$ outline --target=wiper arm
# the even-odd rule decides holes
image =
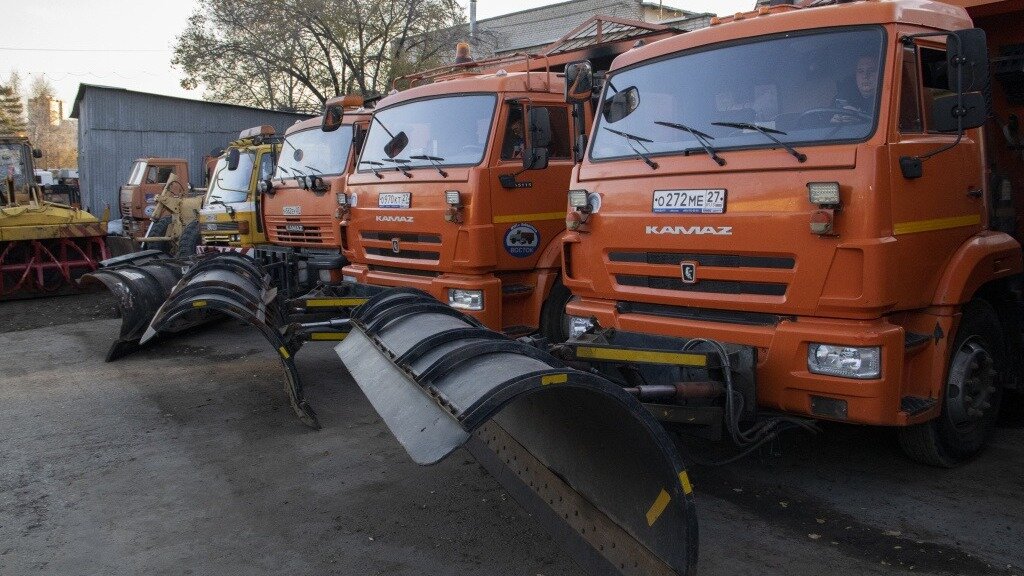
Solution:
[[[660,166],[649,157],[650,151],[644,145],[644,143],[653,143],[653,140],[634,135],[626,132],[620,131],[606,127],[602,128],[626,139],[629,146],[652,170],[656,170]],[[638,149],[631,143],[635,141],[645,150],[646,154]]]
[[[412,178],[412,176],[410,168],[404,165],[411,161],[407,159],[395,158],[382,158],[383,161],[392,163],[396,164],[395,169],[401,171],[407,178]]]
[[[371,166],[371,170],[374,174],[374,175],[380,179],[384,179],[383,178],[379,171],[378,166],[383,166],[382,162],[367,160],[360,160],[359,165],[366,164]]]
[[[315,171],[320,174],[323,174],[323,171],[319,169],[312,166],[306,165],[304,165],[305,168]]]
[[[654,121],[655,124],[672,128],[690,133],[701,146],[711,159],[716,162],[719,166],[724,166],[727,162],[718,155],[716,150],[707,142],[714,139],[712,136],[686,125],[678,123],[663,121]]]
[[[438,162],[442,162],[446,159],[442,157],[433,156],[429,155],[412,155],[409,159],[422,160],[428,160],[437,170],[442,177],[446,178],[448,177],[448,173],[442,169]]]
[[[754,130],[762,134],[777,144],[781,146],[801,163],[805,162],[807,158],[806,155],[798,151],[788,144],[783,142],[774,136],[774,134],[787,135],[786,132],[761,126],[753,123],[737,122],[711,122],[712,125],[734,128],[739,129]]]

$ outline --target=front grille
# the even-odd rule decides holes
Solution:
[[[369,247],[365,248],[366,254],[385,257],[430,260],[439,260],[439,252],[430,251],[410,250],[400,249],[397,253],[391,249]]]
[[[621,301],[616,303],[616,309],[621,314],[638,314],[674,318],[712,322],[762,326],[776,326],[784,317],[772,314],[739,311],[712,309]]]
[[[365,255],[381,258],[398,259],[411,259],[434,262],[438,262],[441,254],[435,248],[443,242],[441,236],[436,234],[413,232],[361,231],[359,236],[363,240]],[[398,251],[393,250],[397,245]]]
[[[652,276],[624,275],[615,275],[616,281],[619,285],[626,286],[678,291],[741,295],[783,296],[787,289],[787,284],[775,283],[723,280],[699,280],[694,283],[685,283],[679,278]]]
[[[420,243],[441,244],[441,239],[440,235],[432,234],[408,233],[396,233],[372,231],[363,231],[360,235],[363,240],[375,240],[379,241],[390,242],[395,239],[401,242],[413,242]]]
[[[410,269],[386,266],[371,265],[367,268],[372,271],[399,274],[427,277],[437,277],[441,273],[427,270]]]
[[[333,220],[328,216],[316,216],[286,217],[279,215],[269,216],[265,219],[270,242],[288,245],[318,248],[333,248],[339,246],[340,241],[332,226]],[[303,228],[300,230],[288,230],[289,226]]]
[[[613,262],[640,263],[662,265],[677,265],[684,261],[695,262],[701,266],[736,268],[740,267],[782,269],[793,269],[795,265],[795,259],[790,257],[749,256],[740,255],[656,252],[611,252],[608,259]]]
[[[121,215],[124,217],[131,216],[131,202],[122,202],[120,205]]]

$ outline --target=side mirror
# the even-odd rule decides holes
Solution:
[[[549,110],[545,107],[531,107],[528,111],[527,119],[528,123],[528,130],[527,139],[523,153],[523,168],[529,170],[545,169],[548,165],[549,151],[552,135]]]
[[[42,158],[43,154],[41,150],[37,148],[33,148],[32,150],[32,154],[33,158],[37,159]]]
[[[592,67],[589,61],[579,61],[567,64],[565,70],[565,101],[570,103],[577,102],[586,102],[591,98],[594,87],[594,79]]]
[[[958,96],[954,93],[937,96],[932,102],[930,112],[930,127],[940,132],[958,132],[961,125],[965,129],[977,128],[984,125],[987,119],[986,99],[981,92],[969,92],[962,95],[962,108],[958,104]],[[958,118],[962,120],[962,124],[958,124]]]
[[[228,159],[227,168],[229,171],[233,171],[237,169],[239,164],[240,157],[240,153],[238,148],[231,148],[227,154],[227,161]]]
[[[399,155],[409,143],[409,139],[407,135],[404,131],[401,131],[389,140],[384,147],[384,153],[389,158],[393,158]]]
[[[619,121],[631,114],[640,104],[639,92],[634,85],[617,93],[604,101],[602,105],[602,114],[605,120],[609,123],[614,123]]]
[[[956,91],[955,83],[958,70],[962,72],[962,84],[960,88],[963,92],[986,92],[989,80],[987,45],[987,39],[984,30],[976,28],[953,31],[947,44],[947,70],[950,87]]]
[[[344,107],[340,104],[335,105],[328,105],[325,109],[321,125],[321,130],[325,132],[330,132],[336,130],[342,125],[342,121],[344,117]]]
[[[264,194],[272,196],[275,192],[271,178],[267,178],[259,181],[257,185],[257,192],[260,194]]]

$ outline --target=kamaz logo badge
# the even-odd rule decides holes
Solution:
[[[732,226],[726,226],[715,227],[709,226],[646,226],[645,233],[659,235],[667,234],[680,235],[732,235]]]
[[[681,263],[681,278],[683,283],[688,284],[694,284],[697,282],[696,275],[697,262],[685,261]]]
[[[410,216],[389,216],[391,215],[381,216],[379,215],[374,218],[378,222],[391,222],[414,223],[414,217]]]
[[[400,252],[400,242],[399,238],[392,238],[391,241],[391,248],[393,253],[395,254],[399,254]]]

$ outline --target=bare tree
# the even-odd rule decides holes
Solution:
[[[205,5],[191,17],[188,29],[178,37],[173,62],[185,72],[184,86],[189,89],[205,84],[208,98],[262,107],[317,112],[328,98],[345,93],[377,94],[387,91],[395,75],[414,69],[440,64],[441,46],[435,42],[428,45],[423,39],[435,30],[452,30],[465,19],[462,10],[455,0],[235,0],[231,2]]]
[[[27,130],[30,141],[43,152],[43,157],[35,162],[37,167],[50,168],[64,168],[77,166],[77,122],[63,118],[62,111],[58,104],[53,85],[43,77],[38,77],[30,84],[27,111]]]

